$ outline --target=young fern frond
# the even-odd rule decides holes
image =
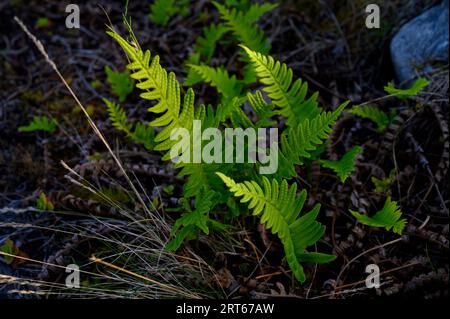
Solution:
[[[400,219],[402,214],[397,202],[393,201],[388,197],[382,209],[376,213],[373,217],[368,217],[350,209],[351,214],[360,222],[365,225],[375,227],[384,227],[388,231],[392,230],[395,233],[401,235],[406,224],[406,219]]]
[[[289,186],[285,179],[279,184],[275,178],[270,182],[267,178],[263,176],[262,181],[262,187],[254,181],[246,181],[242,183],[237,183],[232,179],[221,173],[217,173],[235,197],[242,197],[241,202],[248,203],[248,207],[253,211],[253,215],[259,216],[262,223],[266,225],[266,228],[279,237],[284,247],[287,261],[297,280],[304,282],[306,278],[301,264],[300,263],[304,261],[313,262],[328,262],[333,260],[336,256],[324,254],[307,252],[306,248],[316,243],[323,235],[326,227],[315,220],[320,210],[320,205],[316,205],[311,211],[299,217],[301,211],[306,199],[306,192],[304,189],[297,197],[297,184]]]
[[[48,117],[44,116],[34,116],[32,121],[26,126],[22,126],[18,128],[19,133],[20,132],[25,132],[44,131],[50,133],[54,133],[57,127],[57,123],[55,119],[49,119]]]
[[[159,63],[159,56],[155,56],[152,60],[150,50],[144,52],[134,47],[130,44],[117,33],[109,31],[108,34],[118,42],[132,62],[126,67],[134,72],[130,76],[140,82],[135,85],[146,92],[140,94],[141,98],[156,102],[156,104],[148,109],[150,112],[161,115],[149,124],[155,127],[165,127],[155,138],[156,145],[155,150],[163,151],[168,150],[178,142],[169,139],[172,129],[184,128],[190,131],[192,127],[194,116],[194,93],[192,89],[188,89],[184,97],[184,102],[180,111],[181,101],[180,86],[173,71],[168,75],[166,70]],[[170,154],[168,152],[163,159],[169,159]]]
[[[216,7],[221,15],[222,19],[226,22],[226,26],[230,28],[237,39],[253,50],[259,52],[266,54],[270,51],[270,44],[268,40],[258,26],[251,21],[247,21],[245,12],[239,11],[235,8],[229,10],[224,6],[214,1],[213,3]],[[255,16],[257,14],[251,13]]]
[[[344,154],[340,160],[335,161],[325,160],[321,160],[320,162],[323,167],[332,169],[338,176],[343,184],[346,180],[354,170],[355,168],[356,157],[362,152],[362,148],[358,146],[355,146],[345,154]]]
[[[112,124],[117,130],[125,132],[127,134],[131,134],[132,125],[129,123],[127,123],[127,117],[125,112],[122,107],[118,104],[108,100],[109,99],[103,98],[103,101],[107,107],[107,111],[109,115],[110,120]]]
[[[394,182],[396,178],[396,173],[395,169],[392,169],[387,177],[380,179],[379,179],[374,176],[371,177],[371,180],[375,187],[374,191],[378,193],[389,193],[391,186]]]
[[[138,122],[135,126],[133,131],[133,125],[127,122],[127,117],[125,111],[121,108],[119,104],[110,101],[105,98],[103,100],[106,105],[110,120],[112,124],[116,129],[125,133],[130,139],[139,144],[143,144],[147,150],[152,150],[155,145],[154,129],[142,123]]]
[[[307,119],[295,127],[288,128],[281,136],[281,145],[279,155],[279,168],[277,173],[277,177],[288,178],[296,176],[295,166],[298,165],[303,164],[303,158],[310,158],[310,152],[314,151],[327,138],[332,131],[333,126],[340,115],[348,103],[348,102],[341,104],[334,112],[324,112],[318,115],[311,120]]]
[[[271,56],[264,55],[251,49],[244,45],[241,45],[249,57],[253,65],[260,82],[266,86],[264,90],[272,100],[272,103],[279,108],[279,113],[287,118],[287,125],[292,126],[307,120],[311,120],[321,112],[317,102],[318,93],[314,93],[309,99],[305,100],[308,88],[308,84],[299,79],[293,82],[293,71],[284,64],[274,60]]]
[[[196,197],[195,204],[195,210],[184,213],[175,223],[171,231],[172,234],[175,238],[166,246],[166,250],[173,251],[177,250],[184,240],[185,238],[189,238],[196,234],[199,230],[208,235],[209,233],[209,212],[214,207],[213,202],[213,198],[215,195],[214,191],[203,191]],[[181,227],[182,229],[178,232]]]
[[[427,79],[420,77],[407,89],[402,89],[396,88],[390,81],[384,88],[385,91],[390,94],[400,99],[405,99],[416,95],[421,92],[424,88],[428,86],[430,82]]]
[[[384,132],[389,124],[390,120],[388,115],[377,107],[373,106],[365,105],[367,106],[355,106],[348,110],[347,112],[372,121],[376,124],[379,132]]]

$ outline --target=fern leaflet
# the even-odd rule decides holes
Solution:
[[[384,227],[388,231],[392,230],[395,233],[401,235],[406,224],[406,219],[400,219],[402,213],[397,203],[398,202],[393,201],[388,197],[382,209],[376,213],[373,217],[368,217],[350,209],[351,214],[360,222],[365,225],[375,227]]]
[[[172,130],[178,128],[184,128],[190,131],[192,127],[194,116],[194,93],[192,89],[188,89],[184,97],[184,103],[180,112],[181,103],[180,86],[173,71],[168,75],[166,70],[162,68],[159,62],[159,56],[155,56],[152,60],[150,50],[143,51],[132,46],[118,34],[115,32],[108,32],[109,35],[115,39],[132,61],[127,67],[134,72],[131,77],[139,81],[136,85],[139,89],[147,91],[139,95],[144,99],[158,102],[147,110],[151,112],[162,115],[150,123],[151,126],[158,127],[165,127],[155,138],[156,145],[155,150],[163,151],[168,150],[178,142],[169,139]],[[170,154],[168,152],[163,159],[169,159]]]
[[[44,116],[34,116],[32,121],[26,126],[22,126],[18,128],[19,133],[20,132],[25,132],[44,131],[50,133],[54,133],[57,127],[57,123],[55,119],[49,119],[48,117]]]
[[[264,175],[262,179],[262,187],[254,181],[246,181],[242,183],[237,183],[232,179],[221,173],[216,173],[224,182],[235,197],[242,197],[241,202],[248,203],[248,207],[253,211],[253,214],[261,217],[261,223],[265,224],[267,229],[271,229],[272,233],[278,235],[284,247],[287,261],[297,280],[303,282],[306,280],[302,265],[299,263],[303,261],[314,262],[329,262],[336,257],[331,255],[312,253],[307,252],[305,249],[315,243],[321,238],[325,231],[325,227],[315,220],[320,210],[320,205],[317,205],[309,212],[300,217],[299,216],[306,199],[306,192],[304,189],[297,197],[297,184],[289,186],[285,179],[279,184],[275,178],[270,182]]]
[[[384,87],[385,91],[390,94],[400,99],[405,99],[409,97],[414,96],[421,92],[425,87],[429,85],[429,81],[424,78],[420,77],[411,85],[411,87],[407,89],[400,89],[395,87],[392,82],[389,82],[387,86]]]
[[[344,154],[340,160],[335,161],[325,160],[321,160],[320,162],[323,167],[329,168],[333,170],[337,175],[340,179],[343,184],[353,171],[355,168],[356,157],[362,152],[362,148],[358,146],[355,146],[345,154]]]
[[[368,119],[372,121],[377,125],[378,129],[380,132],[384,132],[389,124],[390,120],[389,116],[384,112],[379,109],[379,108],[375,106],[371,106],[367,105],[368,106],[355,106],[348,110],[349,113],[356,115],[362,118]]]
[[[214,1],[212,2],[216,7],[221,15],[222,18],[225,22],[227,27],[231,29],[233,33],[236,37],[238,39],[248,47],[255,51],[260,52],[265,54],[269,52],[270,48],[270,44],[259,27],[255,25],[252,21],[248,21],[246,15],[243,11],[238,11],[236,8],[232,8],[231,11],[224,6]],[[254,17],[257,15],[253,12]]]
[[[230,77],[226,69],[220,68],[216,68],[210,67],[206,65],[190,65],[188,66],[201,76],[203,81],[210,84],[212,87],[216,87],[218,92],[222,95],[225,100],[231,99],[240,95],[241,90],[241,86],[235,75]]]
[[[332,112],[323,112],[311,120],[306,120],[295,127],[288,128],[281,136],[281,148],[279,154],[279,168],[277,174],[280,177],[287,178],[296,176],[295,166],[303,163],[302,158],[311,158],[310,152],[316,150],[319,145],[329,136],[336,121],[348,103],[344,103]]]
[[[118,96],[120,102],[124,102],[126,98],[133,90],[134,84],[128,73],[129,72],[117,72],[113,71],[110,67],[106,66],[105,68],[105,72],[107,76],[107,80],[111,87],[112,92]]]
[[[302,83],[301,78],[293,82],[293,71],[284,64],[274,60],[272,57],[256,52],[241,44],[241,46],[246,52],[252,62],[257,75],[260,80],[266,87],[263,89],[272,100],[273,104],[280,109],[279,113],[287,118],[287,125],[290,126],[300,123],[308,119],[311,120],[320,113],[320,109],[317,103],[317,93],[313,94],[309,99],[305,100],[308,88],[307,82]]]

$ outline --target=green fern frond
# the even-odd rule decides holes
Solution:
[[[254,127],[254,125],[245,112],[243,111],[242,106],[245,102],[247,98],[243,97],[236,96],[231,99],[225,100],[220,104],[218,105],[216,115],[216,123],[222,123],[229,119],[230,119],[231,123],[234,127],[240,127],[245,128]]]
[[[385,112],[381,111],[378,107],[372,106],[366,105],[368,106],[355,106],[348,110],[347,112],[372,121],[376,124],[380,132],[384,132],[389,124],[390,120],[389,116]]]
[[[57,123],[55,119],[49,119],[48,117],[44,116],[34,116],[32,121],[26,126],[22,126],[18,128],[19,133],[20,132],[26,132],[43,131],[47,132],[51,134],[54,133],[57,127]]]
[[[318,148],[329,135],[332,131],[333,126],[340,115],[348,103],[348,102],[341,104],[334,112],[323,112],[311,120],[308,119],[294,127],[288,128],[281,136],[279,158],[279,168],[277,174],[278,177],[288,178],[296,176],[295,166],[297,165],[304,164],[303,159],[311,157],[310,153]]]
[[[430,82],[424,78],[420,77],[411,85],[411,87],[407,89],[400,89],[395,87],[392,82],[389,82],[387,86],[384,87],[384,90],[388,93],[400,99],[405,99],[409,97],[414,96],[421,92],[424,88],[428,86]]]
[[[376,213],[373,217],[368,217],[350,209],[351,214],[360,222],[365,225],[375,227],[384,227],[388,231],[392,230],[395,233],[401,235],[405,226],[407,222],[406,219],[400,219],[402,214],[397,202],[393,201],[388,197],[382,209]]]
[[[139,144],[143,144],[147,150],[152,150],[155,146],[155,133],[153,128],[140,122],[136,123],[133,131],[133,125],[127,121],[127,117],[125,111],[121,108],[119,104],[110,101],[105,98],[102,99],[106,105],[110,120],[112,124],[116,129],[125,133],[130,139]]]
[[[249,92],[247,94],[247,99],[251,107],[259,120],[255,125],[256,128],[263,127],[272,127],[276,126],[276,122],[270,118],[277,114],[273,110],[273,105],[265,101],[261,91],[258,90],[253,94]]]
[[[168,75],[166,70],[162,68],[159,62],[159,56],[155,56],[152,60],[150,51],[143,51],[133,46],[115,32],[108,31],[108,34],[118,42],[132,62],[126,67],[134,72],[130,76],[140,82],[135,85],[146,92],[140,94],[141,98],[156,102],[156,104],[148,109],[151,112],[161,115],[149,124],[154,127],[166,127],[156,135],[155,142],[159,143],[155,146],[155,150],[163,151],[168,150],[178,142],[169,139],[172,130],[178,128],[184,128],[190,131],[192,127],[194,116],[194,93],[192,89],[188,89],[184,97],[184,102],[181,109],[180,86],[173,71]],[[167,159],[167,156],[162,158]]]
[[[230,77],[226,69],[222,68],[215,68],[205,65],[190,65],[188,66],[201,76],[203,81],[210,84],[211,86],[216,88],[218,92],[222,95],[225,100],[231,99],[240,95],[241,89],[241,85],[234,75]]]
[[[203,191],[197,195],[195,201],[195,210],[184,213],[180,218],[176,220],[171,232],[174,237],[167,245],[166,249],[170,251],[174,251],[178,249],[185,239],[191,239],[196,237],[199,231],[201,231],[206,234],[209,234],[209,226],[210,222],[209,213],[211,209],[215,206],[213,198],[216,194],[214,191]]]
[[[284,64],[274,60],[273,57],[264,55],[258,52],[256,52],[245,46],[241,45],[249,57],[252,62],[257,75],[260,80],[266,87],[263,89],[272,100],[273,104],[280,109],[279,113],[287,118],[287,125],[290,126],[300,123],[308,119],[311,120],[320,113],[320,109],[317,103],[317,93],[313,94],[309,99],[305,100],[308,88],[308,84],[299,79],[293,82],[293,71]]]
[[[276,8],[279,4],[271,3],[263,3],[261,4],[257,3],[253,3],[255,4],[251,4],[251,5],[245,13],[245,18],[248,24],[249,23],[254,23],[258,21],[262,16]]]
[[[212,2],[216,7],[221,15],[221,18],[226,22],[226,26],[230,28],[237,39],[248,47],[255,51],[264,53],[265,54],[270,51],[270,44],[268,40],[258,26],[251,21],[248,21],[245,12],[239,11],[235,8],[229,10],[224,6],[214,1]]]
[[[120,106],[120,105],[111,101],[105,98],[103,98],[103,102],[105,103],[107,107],[107,111],[109,115],[110,120],[113,126],[117,129],[126,133],[126,134],[130,134],[131,128],[132,130],[132,125],[128,123],[127,122],[127,117],[124,110]]]
[[[206,62],[209,62],[214,54],[217,42],[221,39],[224,34],[230,29],[222,24],[212,24],[203,29],[203,36],[197,38],[196,43],[194,46],[194,52],[198,53],[202,56],[206,58]]]
[[[343,184],[346,180],[355,169],[356,157],[362,152],[362,148],[358,146],[355,146],[345,154],[344,154],[340,160],[335,161],[325,160],[321,160],[320,162],[323,167],[332,169],[337,175],[340,179]]]
[[[307,260],[316,262],[320,261],[325,262],[331,261],[335,257],[330,255],[326,258],[321,258],[313,255],[305,250],[308,247],[315,244],[323,235],[326,227],[315,220],[320,210],[320,205],[317,205],[309,212],[300,217],[299,216],[306,199],[306,192],[304,189],[297,197],[297,184],[290,185],[284,180],[279,184],[275,178],[270,182],[264,175],[262,178],[262,187],[254,181],[246,181],[242,183],[236,183],[234,180],[223,174],[218,172],[217,174],[223,181],[235,197],[242,197],[241,202],[248,203],[248,207],[253,211],[253,215],[259,216],[263,224],[270,230],[279,237],[284,247],[287,261],[297,280],[304,282],[306,278],[300,261]]]
[[[175,1],[173,0],[155,0],[153,4],[149,7],[151,11],[149,15],[149,19],[156,24],[163,26],[167,25],[167,24],[172,16],[177,13],[177,10],[175,6]]]
[[[120,102],[124,102],[127,96],[133,91],[134,83],[127,72],[117,72],[113,71],[110,67],[106,66],[105,68],[105,72],[107,76],[107,80],[111,87],[112,92],[118,96]]]

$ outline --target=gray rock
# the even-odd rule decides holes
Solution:
[[[434,6],[413,19],[402,26],[391,42],[390,48],[392,60],[398,80],[401,82],[406,82],[416,77],[420,73],[432,71],[431,63],[439,61],[448,61],[449,39],[449,0],[444,0],[440,5]]]

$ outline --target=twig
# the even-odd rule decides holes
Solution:
[[[401,241],[405,238],[401,237],[396,239],[380,245],[378,245],[368,250],[361,253],[349,261],[342,269],[337,277],[336,282],[337,283],[339,283],[340,278],[343,273],[349,266],[349,265],[360,257],[370,252],[387,246]]]
[[[158,281],[133,272],[105,261],[94,256],[90,256],[90,260],[96,263],[102,264],[106,266],[117,270],[140,279],[147,281],[151,283],[159,286],[163,288],[184,296],[189,298],[200,299],[201,299],[198,295],[194,294],[190,294],[183,291],[173,286],[158,282]]]

